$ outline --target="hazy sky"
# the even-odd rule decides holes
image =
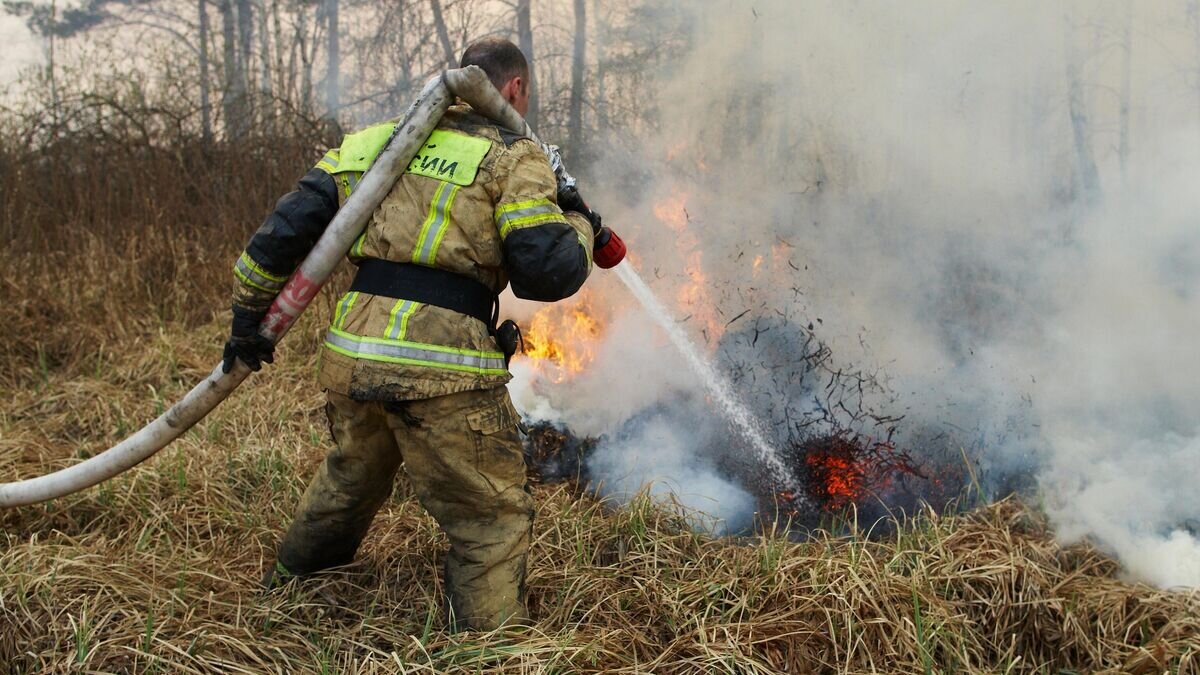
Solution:
[[[21,68],[38,60],[41,55],[41,51],[31,36],[22,19],[10,16],[6,14],[0,14],[0,43],[3,56],[0,60],[0,85],[7,84],[13,81]]]

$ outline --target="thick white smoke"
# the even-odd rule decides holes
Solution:
[[[695,454],[696,429],[681,427],[673,416],[655,416],[638,425],[634,431],[622,434],[600,445],[589,460],[589,468],[598,478],[600,493],[626,500],[646,488],[652,496],[667,498],[683,506],[696,528],[718,534],[737,532],[750,526],[755,505],[752,497],[743,489],[729,480],[718,475],[714,469]]]
[[[593,172],[585,193],[626,236],[642,274],[679,312],[697,342],[707,342],[701,301],[715,308],[715,325],[750,312],[724,330],[727,336],[759,319],[813,326],[841,365],[878,371],[893,395],[876,402],[883,411],[905,416],[902,442],[944,432],[943,446],[973,448],[988,477],[1028,470],[1064,541],[1090,538],[1117,555],[1132,577],[1164,586],[1200,586],[1200,501],[1194,488],[1200,465],[1200,247],[1200,97],[1192,73],[1200,64],[1183,3],[974,3],[933,0],[913,3],[765,0],[743,4],[711,0],[679,8],[692,32],[686,55],[655,79],[660,128]],[[686,408],[675,420],[713,418],[700,385],[615,281],[607,278],[597,289],[617,314],[591,370],[567,385],[520,392],[520,406],[548,398],[562,421],[581,433],[610,435],[591,468],[622,491],[637,480],[667,479],[732,503],[702,510],[728,515],[744,504],[711,463],[688,458],[688,445],[704,445],[707,426],[654,421],[656,403]],[[786,365],[788,345],[764,339],[731,347],[756,372],[740,386],[771,417],[754,385]],[[709,296],[689,307],[677,291],[689,281],[689,237],[694,237]],[[663,224],[664,204],[686,213],[686,234]]]

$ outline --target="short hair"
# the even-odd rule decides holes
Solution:
[[[528,62],[519,48],[509,40],[498,37],[486,37],[475,41],[466,48],[460,62],[460,68],[475,65],[483,69],[495,87],[499,90],[514,77],[522,77],[526,88],[528,87],[529,73]]]

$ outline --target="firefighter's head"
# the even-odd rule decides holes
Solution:
[[[523,116],[527,114],[529,99],[529,68],[527,60],[518,47],[509,40],[497,37],[487,37],[478,40],[469,45],[462,55],[460,67],[475,65],[483,69],[502,96]]]

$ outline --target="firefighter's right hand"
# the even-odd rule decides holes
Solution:
[[[260,371],[263,363],[273,363],[274,344],[257,332],[263,315],[235,307],[233,311],[233,318],[231,328],[231,335],[224,348],[222,369],[226,374],[232,370],[235,360],[239,359],[254,372]]]

